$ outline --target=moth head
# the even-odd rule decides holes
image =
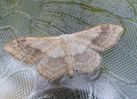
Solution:
[[[64,34],[60,36],[63,40],[69,40],[70,35],[66,34]]]

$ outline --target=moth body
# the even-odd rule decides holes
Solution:
[[[72,76],[73,74],[73,67],[74,61],[73,57],[71,53],[71,45],[72,41],[69,35],[67,34],[63,35],[61,37],[61,44],[65,53],[65,62],[66,60],[68,67],[67,65],[68,69],[66,70],[68,70],[68,74]]]

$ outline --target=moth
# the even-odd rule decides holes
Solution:
[[[101,57],[99,53],[98,52],[107,50],[108,49],[115,45],[118,39],[119,39],[123,32],[123,30],[122,26],[118,25],[110,24],[101,24],[103,25],[98,25],[92,28],[78,32],[70,34],[66,34],[58,36],[50,37],[21,37],[14,40],[13,40],[5,45],[5,49],[16,58],[25,62],[33,64],[37,64],[37,69],[38,71],[43,77],[51,79],[56,79],[64,75],[64,74],[73,75],[74,70],[75,71],[79,71],[83,73],[90,73],[94,72],[95,69],[100,67],[101,61]]]

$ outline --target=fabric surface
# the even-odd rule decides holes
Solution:
[[[0,0],[0,99],[136,99],[137,95],[137,31],[137,0]],[[27,36],[41,36],[54,35],[69,34],[80,31],[98,24],[102,24],[103,23],[121,24],[124,28],[124,33],[116,45],[112,48],[102,53],[100,53],[103,58],[102,65],[101,74],[97,75],[98,71],[94,74],[79,74],[75,73],[73,77],[69,77],[65,74],[63,78],[55,81],[50,81],[43,78],[38,74],[35,68],[37,66],[33,65],[25,64],[24,62],[14,59],[10,54],[3,49],[5,44],[9,41],[18,37]]]

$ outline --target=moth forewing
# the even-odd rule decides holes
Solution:
[[[123,29],[122,26],[118,25],[106,24],[108,25],[104,24],[100,27],[102,31],[101,32],[99,36],[93,40],[92,39],[92,44],[89,46],[92,48],[99,51],[107,51],[105,50],[109,49],[115,45],[116,43],[120,38],[123,33]]]
[[[92,28],[87,31],[87,30],[80,32],[74,34],[73,36],[74,40],[82,44],[98,51],[104,51],[114,46],[121,36],[123,32],[123,30],[122,26],[118,25],[108,24],[103,24]]]

